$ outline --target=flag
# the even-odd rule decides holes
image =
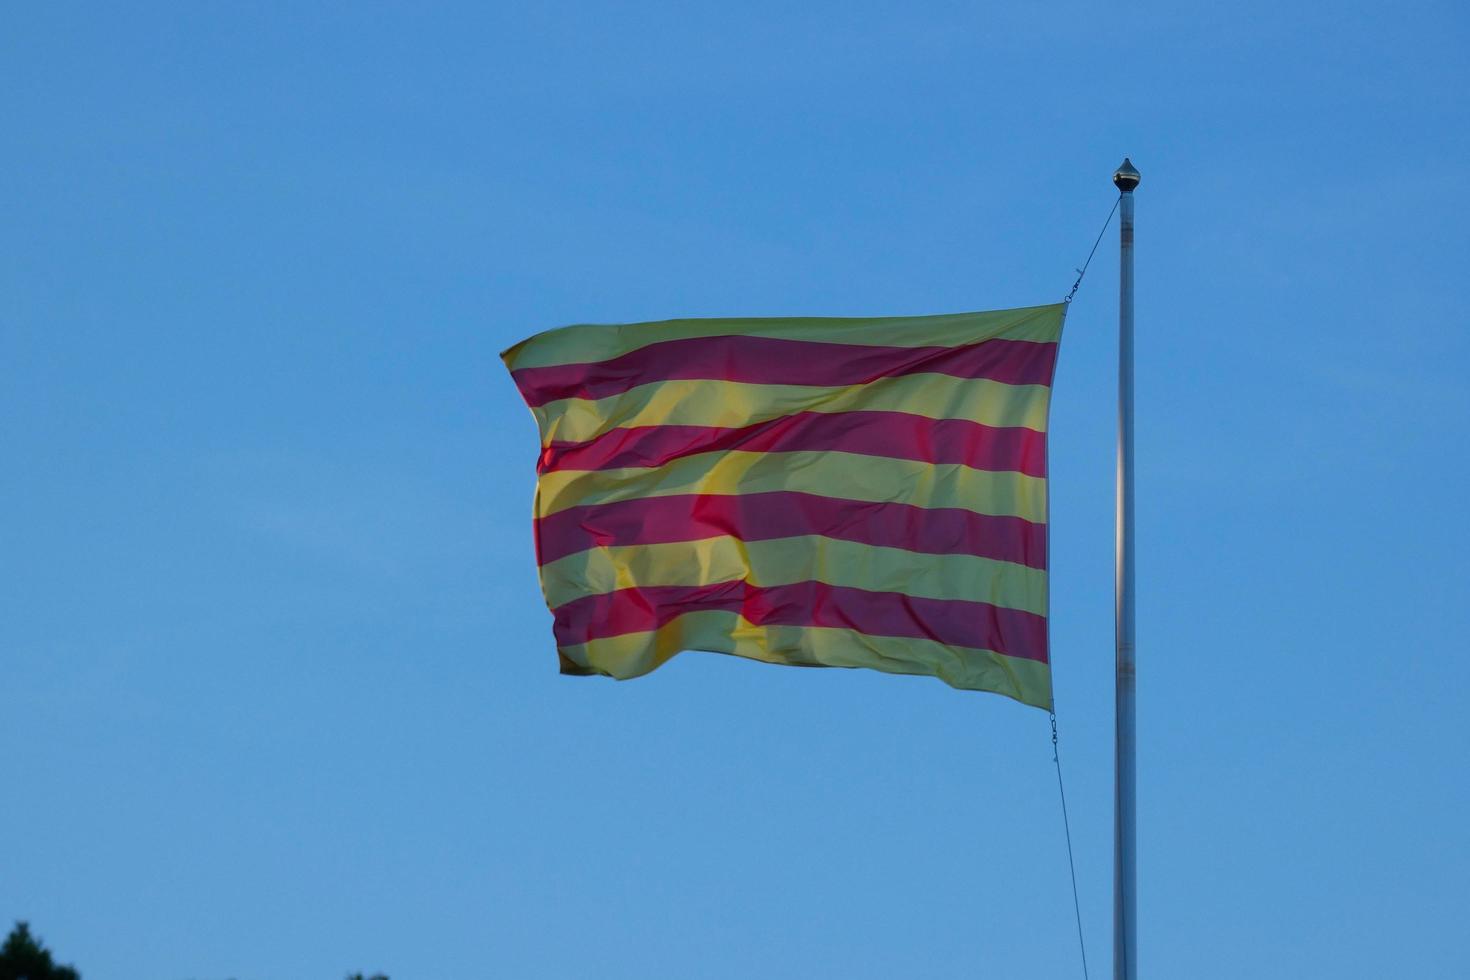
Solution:
[[[540,428],[533,538],[563,673],[630,678],[646,674],[682,650],[712,651],[787,665],[869,668],[938,677],[956,688],[997,692],[1038,707],[1051,707],[1048,637],[1046,426],[1064,304],[1014,310],[901,318],[699,319],[564,327],[534,336],[501,355]]]

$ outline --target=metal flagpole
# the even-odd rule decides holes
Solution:
[[[1114,870],[1114,980],[1137,980],[1136,913],[1135,625],[1134,608],[1133,359],[1134,282],[1133,277],[1134,229],[1134,191],[1141,176],[1127,158],[1112,177],[1120,192],[1120,280],[1118,424],[1115,565],[1116,671]]]

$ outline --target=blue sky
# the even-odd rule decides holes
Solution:
[[[1470,12],[1453,2],[1321,6],[1244,4],[717,4],[16,6],[0,39],[0,445],[0,920],[25,919],[87,978],[457,977],[1047,977],[1080,975],[1046,716],[1003,699],[870,672],[789,670],[694,653],[630,684],[559,677],[530,547],[535,428],[495,355],[522,336],[563,323],[712,315],[931,313],[1059,300],[1113,200],[1109,174],[1126,153],[1138,164],[1139,936],[1145,976],[1461,977],[1470,888],[1466,446],[1470,339],[1463,310],[1470,145]],[[1112,229],[1070,314],[1053,407],[1053,655],[1084,922],[1094,976],[1106,974],[1110,935],[1112,475],[1117,257]]]

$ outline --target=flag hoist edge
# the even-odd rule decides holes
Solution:
[[[1051,708],[1048,635],[1046,434],[1051,385],[1066,306],[1058,304],[1005,311],[897,318],[708,319],[564,327],[531,337],[501,355],[539,427],[541,443],[534,511],[537,558],[563,672],[629,678],[648,673],[681,650],[704,650],[788,665],[873,668],[887,672],[936,676],[957,688],[997,692],[1038,707]]]

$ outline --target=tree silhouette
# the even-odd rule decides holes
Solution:
[[[30,931],[28,923],[19,920],[0,948],[0,980],[80,980],[79,974],[73,966],[55,964],[52,955]],[[378,972],[366,977],[361,971],[347,975],[346,980],[389,980],[387,975]]]
[[[51,953],[31,934],[27,922],[19,921],[0,948],[0,980],[79,980],[79,974],[73,967],[54,964]]]

